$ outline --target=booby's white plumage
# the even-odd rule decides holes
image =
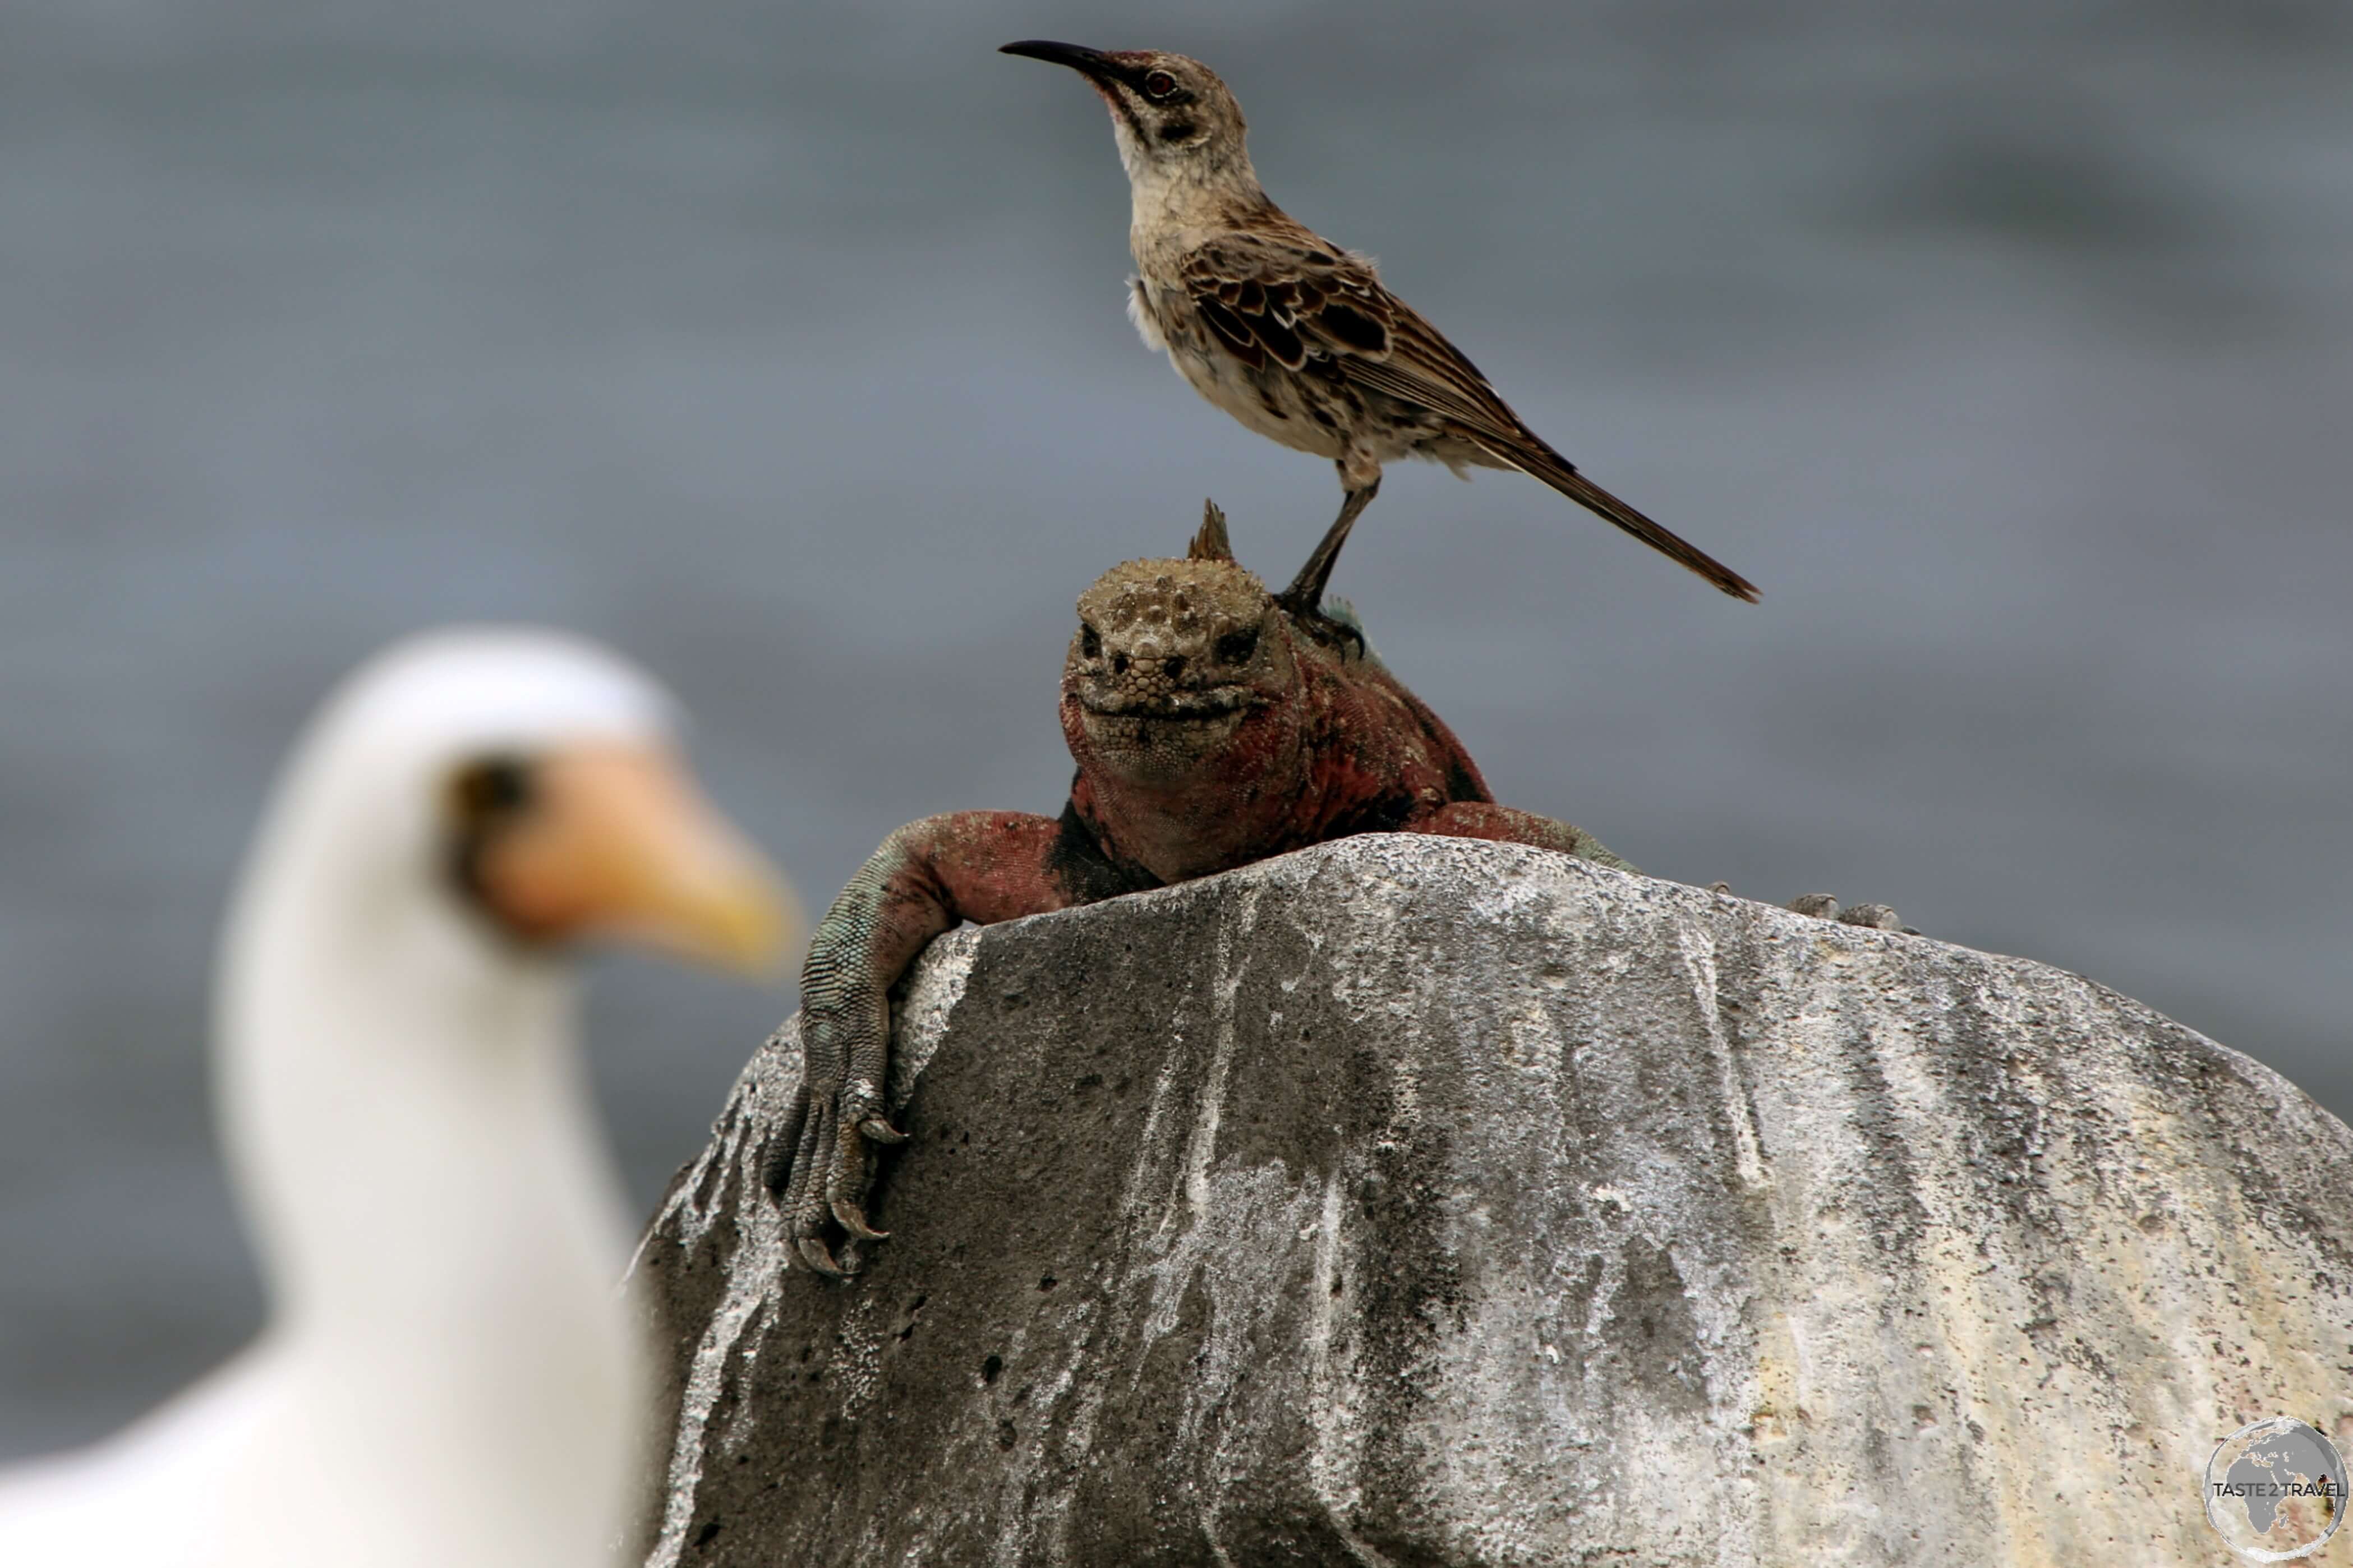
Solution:
[[[548,632],[487,630],[421,637],[378,657],[332,697],[287,765],[248,862],[222,948],[216,1026],[221,1131],[272,1299],[269,1328],[242,1355],[107,1444],[0,1476],[0,1564],[26,1568],[583,1568],[606,1563],[640,1498],[638,1426],[648,1403],[648,1356],[620,1279],[630,1228],[577,1059],[573,984],[558,954],[512,940],[453,886],[445,838],[448,774],[472,757],[596,747],[665,751],[671,705],[645,677],[601,648]]]

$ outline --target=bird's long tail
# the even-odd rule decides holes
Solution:
[[[1754,584],[1620,500],[1586,479],[1572,464],[1540,442],[1505,444],[1473,437],[1479,446],[1495,458],[1545,482],[1566,496],[1709,581],[1725,593],[1752,603],[1760,599],[1759,591]]]

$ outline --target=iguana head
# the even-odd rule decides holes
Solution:
[[[1078,601],[1079,620],[1063,674],[1061,710],[1066,739],[1082,772],[1101,784],[1125,783],[1161,793],[1197,784],[1230,791],[1249,776],[1280,772],[1296,764],[1302,701],[1294,633],[1259,578],[1234,561],[1226,546],[1222,516],[1213,508],[1187,559],[1130,561],[1103,574]]]

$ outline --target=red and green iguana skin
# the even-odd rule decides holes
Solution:
[[[817,930],[802,974],[804,1079],[768,1173],[795,1252],[818,1271],[841,1273],[826,1239],[834,1225],[853,1237],[876,1237],[863,1213],[876,1144],[903,1141],[885,1120],[890,989],[928,941],[965,921],[993,923],[1175,883],[1361,832],[1404,831],[1529,844],[1631,870],[1584,830],[1499,805],[1454,733],[1351,636],[1332,636],[1334,622],[1292,617],[1230,554],[1222,517],[1213,505],[1187,560],[1134,561],[1110,571],[1083,595],[1060,689],[1062,728],[1078,773],[1060,816],[972,811],[928,817],[895,831],[851,879]]]

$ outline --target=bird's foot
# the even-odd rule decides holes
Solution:
[[[1350,619],[1328,614],[1319,605],[1298,604],[1288,594],[1277,596],[1276,603],[1298,630],[1309,639],[1341,655],[1343,658],[1363,659],[1369,648],[1362,629]]]

